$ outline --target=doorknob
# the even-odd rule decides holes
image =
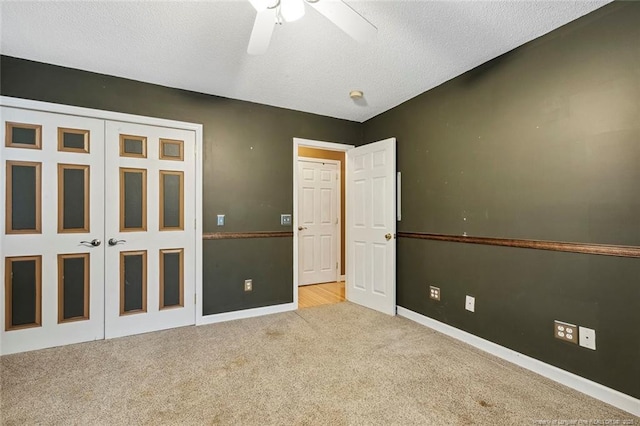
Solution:
[[[127,241],[125,240],[118,240],[114,238],[110,238],[108,241],[108,243],[110,246],[114,246],[118,244],[119,243],[124,243]]]
[[[97,247],[101,245],[101,241],[98,239],[94,239],[90,241],[81,241],[81,244],[89,244],[95,247]]]
[[[392,239],[392,235],[391,233],[387,233],[385,236],[386,240],[388,241]]]
[[[299,226],[298,229],[300,231],[308,229],[306,228],[308,227]]]

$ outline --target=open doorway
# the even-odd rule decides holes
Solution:
[[[345,298],[349,301],[391,315],[396,314],[396,231],[398,182],[396,172],[396,138],[390,138],[356,147],[348,145],[293,138],[293,195],[294,205],[293,226],[294,236],[293,240],[294,306],[299,308],[300,246],[300,230],[304,230],[297,209],[299,205],[299,147],[309,147],[345,153],[345,185],[346,191],[345,222],[345,269],[346,273],[345,286]]]
[[[294,303],[301,308],[341,302],[345,300],[345,273],[346,269],[345,254],[345,205],[345,183],[346,151],[354,146],[294,138],[294,213],[293,217],[294,239]]]

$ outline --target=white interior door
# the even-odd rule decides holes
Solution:
[[[198,214],[196,191],[200,186],[195,144],[201,142],[200,126],[87,109],[0,97],[0,165],[0,196],[4,201],[4,208],[0,210],[0,275],[5,282],[0,292],[0,355],[186,325],[195,323],[195,290],[201,256],[196,237],[196,218]],[[134,121],[139,118],[149,126],[105,121],[106,117]]]
[[[12,108],[1,107],[1,156],[2,168],[0,190],[6,207],[0,212],[2,260],[0,268],[5,290],[0,292],[4,314],[1,319],[0,352],[6,354],[104,338],[104,242],[103,199],[104,176],[104,120]]]
[[[346,250],[347,276],[346,296],[348,300],[390,315],[396,315],[396,190],[396,139],[392,138],[351,149],[347,153],[347,226],[346,230],[347,246]]]
[[[338,271],[337,253],[338,229],[338,163],[327,160],[304,159],[298,161],[298,211],[299,285],[304,285],[337,281]]]
[[[106,123],[106,168],[107,172],[106,191],[106,266],[105,335],[108,338],[188,325],[195,323],[195,178],[195,132],[191,131],[111,121]]]

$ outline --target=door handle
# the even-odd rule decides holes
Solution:
[[[124,243],[127,241],[125,240],[119,240],[114,238],[110,238],[108,241],[109,246],[114,246],[118,244],[119,243]]]
[[[386,240],[388,241],[392,239],[392,235],[391,233],[387,233],[385,236]]]
[[[308,229],[306,228],[308,227],[299,226],[298,225],[298,230],[300,231]]]
[[[89,244],[92,246],[97,247],[101,245],[101,241],[98,239],[94,239],[90,241],[81,241],[81,244]]]

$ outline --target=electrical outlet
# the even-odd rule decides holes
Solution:
[[[286,226],[287,226],[291,225],[292,217],[292,215],[290,214],[281,214],[281,225]]]
[[[430,299],[431,299],[439,301],[440,299],[440,288],[434,286],[430,286]]]
[[[252,290],[252,279],[248,279],[244,281],[244,291],[247,292],[251,292]]]
[[[567,323],[561,321],[555,320],[554,323],[554,334],[555,338],[569,342],[574,344],[578,344],[578,328],[576,325]]]
[[[596,351],[596,337],[595,330],[588,328],[579,326],[579,345]]]
[[[467,295],[466,297],[465,304],[465,309],[472,312],[475,312],[475,297]]]
[[[223,214],[218,214],[217,217],[217,226],[224,226],[225,220],[225,215]]]

